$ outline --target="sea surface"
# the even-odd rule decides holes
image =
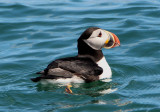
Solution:
[[[160,112],[160,0],[0,0],[0,112]],[[103,48],[103,52],[111,68],[112,68],[113,76],[110,82],[105,81],[105,82],[100,81],[84,84],[74,84],[72,90],[74,94],[73,95],[65,93],[65,87],[58,84],[50,85],[44,85],[33,82],[29,79],[37,76],[35,73],[45,68],[49,63],[55,59],[77,55],[77,40],[82,32],[87,28],[95,26],[105,29],[114,33],[118,36],[121,42],[121,46],[108,50]]]

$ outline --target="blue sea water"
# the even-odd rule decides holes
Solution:
[[[160,0],[151,0],[100,0],[96,1],[90,0],[39,0],[1,0],[0,3],[0,80],[0,111],[3,112],[93,112],[97,111],[102,112],[160,112],[160,29]],[[113,75],[111,82],[103,82],[99,81],[91,83],[79,85],[73,85],[73,89],[74,95],[66,94],[64,91],[65,87],[58,85],[43,85],[34,83],[29,79],[36,76],[36,72],[43,69],[52,61],[59,58],[73,56],[77,55],[77,40],[82,32],[87,28],[92,26],[96,26],[105,29],[114,33],[118,36],[121,42],[121,47],[114,48],[109,50],[103,49],[103,52],[109,64],[112,69]]]

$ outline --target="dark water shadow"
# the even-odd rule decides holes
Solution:
[[[89,83],[77,84],[72,84],[73,87],[71,89],[73,92],[72,96],[73,95],[86,95],[92,97],[97,97],[107,94],[109,94],[117,90],[116,85],[118,85],[118,84],[111,81],[111,82],[96,81],[94,82]],[[44,84],[46,85],[39,83],[36,86],[36,90],[39,91],[48,91],[53,92],[60,93],[69,94],[65,92],[65,87],[67,86],[63,86],[59,84]]]

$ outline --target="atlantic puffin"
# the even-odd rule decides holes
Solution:
[[[74,57],[69,57],[55,60],[50,63],[43,71],[39,72],[37,72],[37,74],[41,74],[40,76],[35,78],[30,79],[34,82],[45,81],[53,83],[60,83],[67,84],[66,92],[71,93],[72,93],[71,89],[70,88],[72,83],[87,83],[112,77],[112,74],[111,69],[106,60],[103,54],[101,49],[104,48],[108,49],[113,48],[117,46],[120,46],[120,42],[117,36],[113,33],[97,27],[90,27],[83,32],[79,38],[77,42],[79,43],[77,44],[78,50],[78,55]]]

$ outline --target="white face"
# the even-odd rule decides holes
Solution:
[[[107,31],[100,29],[98,29],[94,31],[93,32],[89,38],[84,40],[85,44],[86,43],[92,48],[96,50],[100,50],[104,45],[107,40],[109,40],[110,37],[109,36],[106,32]]]

